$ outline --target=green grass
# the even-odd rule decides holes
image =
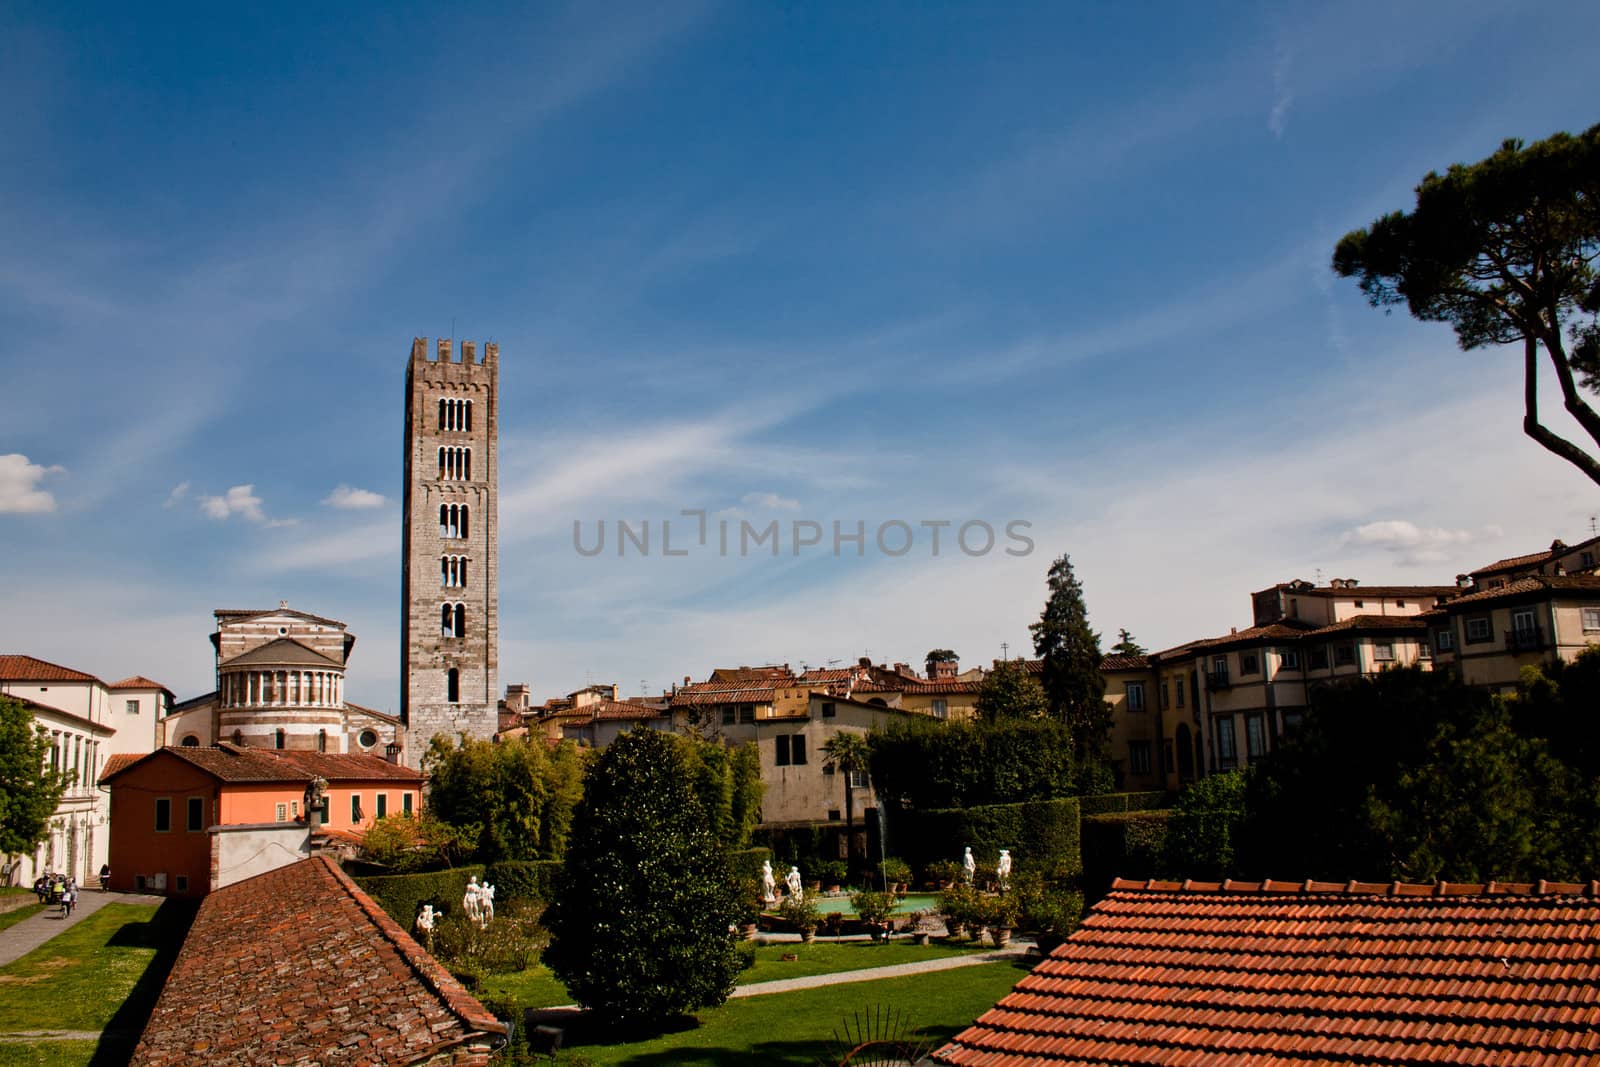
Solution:
[[[32,1044],[20,1044],[0,1043],[0,1067],[84,1067],[92,1062],[97,1046],[95,1042],[83,1041],[44,1041]]]
[[[0,1033],[35,1030],[103,1031],[100,1042],[42,1041],[29,1044],[0,1043],[0,1067],[19,1064],[125,1063],[150,1013],[193,915],[194,903],[174,900],[160,906],[113,903],[82,919],[27,955],[0,969]]]
[[[0,930],[3,930],[43,910],[45,905],[36,903],[0,915]]]
[[[29,887],[25,886],[0,886],[0,896],[9,895],[13,895],[32,894],[33,890]]]
[[[908,1013],[911,1024],[937,1045],[967,1026],[1012,987],[1027,972],[1018,965],[1004,961],[900,978],[832,986],[790,993],[731,1000],[720,1008],[704,1011],[689,1028],[626,1043],[603,1019],[583,1020],[568,1029],[563,1047],[597,1064],[636,1067],[675,1064],[697,1064],[721,1067],[759,1063],[766,1067],[813,1067],[834,1048],[834,1032],[856,1014],[880,1007]]]
[[[970,954],[991,947],[974,942],[953,944],[936,943],[918,947],[905,940],[878,945],[865,942],[818,942],[808,945],[796,942],[756,946],[756,966],[741,973],[737,980],[739,985],[887,966]],[[487,1002],[513,997],[521,1007],[545,1007],[569,1004],[573,999],[562,984],[542,964],[523,972],[489,977],[476,994]],[[794,954],[799,958],[792,961],[781,960],[784,954]]]

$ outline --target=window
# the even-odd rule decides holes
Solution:
[[[836,717],[836,705],[831,702],[824,702],[821,706],[821,718],[832,718]]]
[[[448,638],[460,638],[465,637],[465,624],[466,620],[464,604],[459,602],[441,604],[441,636]]]
[[[358,735],[358,743],[364,748],[370,748],[376,745],[379,739],[377,733],[371,729],[365,729]]]
[[[1453,632],[1446,628],[1437,630],[1435,634],[1435,646],[1438,652],[1445,652],[1453,650]]]
[[[746,704],[748,705],[741,705],[738,710],[739,714],[739,722],[742,724],[754,724],[756,717],[755,706]]]
[[[1316,646],[1309,650],[1308,657],[1308,665],[1310,669],[1317,670],[1327,669],[1329,664],[1327,646]]]
[[[1266,746],[1264,720],[1261,714],[1246,715],[1247,753],[1252,760],[1265,755]]]
[[[438,402],[438,431],[471,432],[471,400],[455,398],[441,398]]]
[[[1393,662],[1395,658],[1393,642],[1386,641],[1384,642],[1375,642],[1373,648],[1375,661],[1382,663],[1385,662]]]
[[[839,821],[842,819],[842,815],[839,809],[829,809],[828,815],[829,821]]]
[[[317,751],[320,753],[327,753],[327,731],[323,729],[318,731],[317,744]]]
[[[1358,609],[1364,608],[1364,600],[1355,600],[1353,606]]]
[[[1127,708],[1130,712],[1141,712],[1145,710],[1145,696],[1143,683],[1137,682],[1127,682],[1125,686],[1125,696]]]
[[[469,538],[468,504],[441,504],[439,511],[440,537],[446,539],[465,539]]]
[[[281,750],[286,747],[286,733],[284,729],[280,728],[274,732],[274,748]]]
[[[140,701],[135,699],[125,701],[125,714],[138,715],[140,712]]]
[[[1491,629],[1489,616],[1483,616],[1466,619],[1466,643],[1475,643],[1488,642],[1491,638]]]
[[[1582,629],[1586,632],[1600,631],[1600,608],[1587,608],[1582,608]]]
[[[351,819],[353,824],[360,825],[364,820],[364,816],[362,806],[362,802],[360,794],[352,794],[351,799]]]
[[[199,743],[197,735],[189,734],[184,736],[180,742],[180,747],[198,747]]]
[[[1174,765],[1174,744],[1172,738],[1168,738],[1163,740],[1163,772],[1171,769]]]
[[[170,798],[159,798],[155,799],[154,827],[156,832],[169,832],[171,828],[171,809],[172,803]]]
[[[943,720],[948,718],[948,701],[942,698],[938,698],[931,701],[931,711],[934,718]]]
[[[278,822],[286,822],[288,819],[288,807],[286,803],[277,803],[275,807],[275,820]]]
[[[451,703],[458,703],[460,699],[460,676],[459,669],[453,667],[446,670],[446,679],[447,701]]]
[[[413,803],[412,794],[405,792],[402,796],[402,810],[404,814],[409,815],[413,812]]]
[[[1334,661],[1336,666],[1347,666],[1355,664],[1355,649],[1353,645],[1345,644],[1334,647]]]
[[[848,785],[852,788],[866,788],[868,784],[868,779],[867,772],[863,770],[852,770],[848,772]]]
[[[1151,773],[1151,756],[1152,746],[1150,741],[1129,741],[1129,773],[1137,775],[1147,775]]]
[[[1418,642],[1418,659],[1422,661],[1431,661],[1433,657],[1432,648],[1428,641],[1424,639]]]
[[[1581,554],[1581,561],[1580,566],[1584,568],[1592,568],[1595,564],[1595,557],[1593,551],[1583,551]]]
[[[387,813],[387,793],[378,793],[376,796],[376,814],[377,818],[384,818]]]
[[[1162,680],[1159,697],[1161,710],[1166,710],[1170,705],[1170,686],[1168,680]]]
[[[1246,653],[1241,653],[1239,657],[1241,675],[1247,675],[1259,673],[1259,665],[1258,654],[1254,652],[1248,652]]]
[[[466,586],[468,581],[468,557],[456,555],[441,556],[441,585],[445,588],[462,588]]]
[[[1230,716],[1216,720],[1216,739],[1218,763],[1222,770],[1233,770],[1237,761],[1234,720]]]
[[[188,797],[187,802],[187,831],[194,832],[204,830],[204,799],[200,797]]]
[[[736,709],[732,706],[726,706],[722,709],[721,720],[723,725],[734,725],[736,722]]]
[[[1402,608],[1406,607],[1406,601],[1403,599],[1397,599],[1396,603],[1396,607]]]
[[[776,750],[775,761],[777,766],[798,766],[807,764],[804,734],[781,735],[776,738]]]
[[[1299,661],[1298,650],[1290,648],[1281,648],[1277,651],[1280,658],[1280,669],[1299,669]]]
[[[832,776],[835,772],[834,766],[830,763],[825,763],[823,767],[823,773],[827,776]]]
[[[184,875],[177,875],[175,878],[175,890],[180,893],[188,892],[188,878]]]
[[[1185,707],[1185,688],[1184,680],[1181,676],[1174,681],[1174,690],[1176,707],[1181,708]]]
[[[471,448],[448,446],[438,448],[439,480],[452,480],[459,481],[471,479]]]

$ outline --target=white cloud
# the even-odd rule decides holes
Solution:
[[[1488,527],[1480,535],[1468,530],[1420,527],[1411,521],[1391,519],[1366,523],[1347,532],[1340,540],[1340,546],[1376,547],[1393,553],[1401,565],[1410,566],[1441,563],[1450,557],[1449,548],[1471,544],[1483,538],[1500,536],[1502,531],[1497,527]]]
[[[321,502],[328,506],[341,509],[368,509],[382,507],[386,501],[384,496],[372,491],[340,484]]]
[[[397,520],[387,519],[278,547],[252,556],[256,569],[265,572],[348,570],[354,566],[380,560],[395,560],[399,559],[400,525]]]
[[[180,502],[187,496],[191,483],[187,480],[178,484],[172,489],[163,505],[164,508],[170,509]]]
[[[801,505],[798,500],[781,496],[771,492],[753,492],[745,495],[741,500],[745,504],[754,507],[769,510],[781,510],[798,511]]]
[[[200,511],[212,520],[225,521],[236,514],[253,523],[264,523],[266,519],[261,507],[262,499],[255,495],[253,483],[231,487],[224,496],[203,496],[200,500]]]
[[[1292,59],[1292,51],[1286,44],[1280,44],[1277,49],[1272,73],[1274,89],[1274,102],[1268,116],[1267,125],[1270,132],[1277,138],[1281,139],[1287,126],[1288,114],[1294,98],[1289,78]]]
[[[56,507],[55,499],[49,491],[38,488],[38,484],[47,476],[65,472],[59,465],[47,467],[32,463],[21,453],[0,455],[0,513],[20,514],[53,512]]]

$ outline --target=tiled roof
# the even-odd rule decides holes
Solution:
[[[712,676],[708,680],[709,684],[733,682],[772,682],[793,680],[795,676],[787,665],[769,665],[758,667],[718,668],[713,671]]]
[[[344,622],[285,607],[270,609],[216,609],[213,614],[216,618],[236,622],[250,617],[273,616],[293,616],[317,623],[321,623],[340,628],[346,627]]]
[[[854,677],[857,672],[856,668],[814,668],[805,671],[801,676],[801,680],[809,682],[819,682],[823,683],[848,681]]]
[[[1547,549],[1542,551],[1521,556],[1504,558],[1468,572],[1473,577],[1490,574],[1503,570],[1508,570],[1520,567],[1536,565],[1547,561],[1554,557],[1557,553]]]
[[[219,664],[223,669],[257,664],[272,665],[306,665],[322,667],[343,667],[342,662],[325,655],[294,639],[283,637],[252,648]]]
[[[879,690],[861,686],[855,687],[855,692],[899,691],[907,695],[969,694],[978,692],[981,688],[982,683],[971,680],[944,679],[935,681],[909,682],[901,686]]]
[[[28,697],[14,694],[10,697],[25,707],[48,713],[59,718],[68,720],[95,733],[109,735],[115,734],[116,730],[108,725],[60,708],[40,702]]]
[[[368,707],[345,701],[344,706],[347,711],[352,711],[364,716],[371,717],[397,726],[403,725],[398,717]]]
[[[397,781],[420,783],[422,778],[419,772],[372,755],[356,753],[349,754],[254,748],[223,743],[213,747],[193,747],[169,746],[143,756],[136,762],[168,756],[180,759],[224,782],[283,782],[304,783],[316,775],[330,781]],[[112,776],[109,769],[102,776],[102,782]],[[129,765],[118,768],[119,773],[128,769]]]
[[[1588,575],[1563,575],[1559,576],[1527,576],[1510,581],[1503,587],[1475,591],[1456,598],[1450,602],[1450,608],[1460,604],[1471,604],[1550,591],[1600,594],[1600,576]]]
[[[1150,667],[1149,657],[1143,654],[1134,655],[1120,654],[1106,655],[1098,668],[1102,671],[1115,671],[1144,670]]]
[[[774,700],[775,685],[757,685],[746,682],[707,682],[693,684],[679,688],[669,699],[672,706],[693,706],[711,704],[744,703],[770,703]]]
[[[154,689],[170,692],[165,686],[144,676],[134,675],[111,684],[106,687],[111,690],[139,689],[144,690]]]
[[[1428,627],[1427,621],[1420,616],[1385,616],[1362,614],[1307,632],[1302,636],[1313,637],[1353,632],[1424,632]]]
[[[42,660],[32,656],[19,654],[0,654],[0,681],[27,681],[31,682],[72,681],[99,682],[97,678],[89,674]]]
[[[1248,644],[1275,641],[1291,641],[1304,636],[1312,628],[1311,624],[1294,620],[1288,620],[1264,625],[1254,626],[1216,637],[1194,640],[1180,646],[1154,654],[1154,659],[1159,660],[1171,659],[1189,655],[1202,650],[1220,649],[1239,644]]]
[[[630,702],[604,700],[583,706],[579,711],[589,715],[590,720],[641,720],[662,717],[666,710]]]
[[[410,1064],[466,1046],[502,1043],[506,1029],[327,857],[318,855],[220,889],[203,901],[131,1061],[137,1067],[224,1064]]]
[[[1043,1064],[1191,1064],[1200,1067],[1294,1063],[1580,1064],[1600,1057],[1600,884],[1475,885],[1358,883],[1151,883],[1118,880],[1077,931],[991,1009],[934,1055],[935,1063],[997,1067]]]
[[[136,753],[120,753],[109,756],[100,774],[99,782],[103,783],[112,775],[139,761],[146,754]]]

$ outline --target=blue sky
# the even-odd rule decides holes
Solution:
[[[1487,560],[1585,536],[1600,505],[1590,483],[1520,435],[1517,360],[1507,351],[1457,352],[1449,329],[1376,312],[1326,265],[1339,235],[1399,207],[1425,171],[1598,120],[1600,7],[1577,4],[1032,5],[673,4],[441,10],[387,5],[293,14],[8,5],[0,19],[0,361],[0,573],[11,607],[0,620],[0,650],[31,653],[111,677],[147,673],[188,697],[209,688],[211,610],[290,604],[347,621],[358,636],[349,689],[353,700],[393,709],[398,695],[399,514],[404,366],[413,335],[501,344],[501,681],[531,681],[539,698],[600,680],[657,689],[720,664],[920,659],[929,647],[954,647],[969,664],[1025,648],[1053,555],[1071,553],[1096,627],[1160,647],[1248,622],[1248,591],[1297,576],[1434,584]],[[659,522],[687,533],[686,508],[731,521],[866,525],[868,546],[771,554],[660,556]],[[926,521],[1030,522],[1032,555],[931,553]],[[572,528],[620,518],[657,527],[651,556],[579,555]],[[878,552],[872,532],[898,519],[917,537],[905,556]]]

